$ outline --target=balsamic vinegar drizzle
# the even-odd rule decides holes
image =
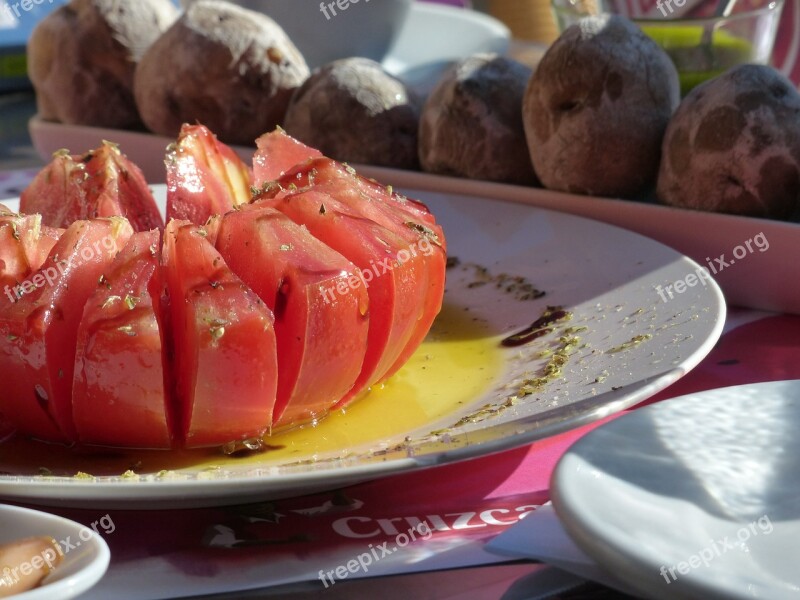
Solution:
[[[552,325],[564,321],[568,321],[573,317],[572,313],[559,306],[548,306],[540,317],[532,323],[529,327],[502,340],[501,345],[507,347],[515,347],[523,345],[543,336],[553,331]]]

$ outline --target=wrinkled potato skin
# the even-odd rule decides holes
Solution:
[[[133,95],[134,68],[144,52],[175,19],[178,10],[167,0],[147,0],[132,2],[121,0],[73,0],[68,4],[60,7],[43,19],[33,31],[28,46],[28,62],[29,74],[36,92],[38,113],[42,118],[72,124],[117,128],[133,128],[141,126]]]
[[[348,58],[335,61],[316,70],[308,80],[295,92],[287,112],[284,127],[289,134],[339,161],[368,164],[404,169],[418,169],[417,148],[417,136],[420,108],[418,100],[401,81],[386,73],[378,62],[363,58]]]
[[[138,66],[135,78],[135,97],[144,123],[152,132],[171,137],[177,135],[183,122],[199,122],[208,127],[227,143],[250,144],[260,135],[281,123],[292,93],[310,75],[305,60],[280,26],[267,16],[240,8],[227,2],[202,0],[193,3],[177,22],[148,49]]]
[[[663,158],[659,174],[657,192],[661,201],[672,206],[758,217],[787,219],[800,208],[800,95],[790,81],[768,66],[743,65],[697,87],[688,94],[670,122],[663,143]]]
[[[451,67],[443,76],[425,103],[421,119],[419,153],[423,170],[435,173],[456,175],[469,178],[529,185],[537,182],[528,150],[522,119],[522,105],[524,93],[533,70],[508,58],[485,54],[473,56]]]
[[[587,195],[633,197],[646,193],[653,187],[658,171],[662,138],[671,115],[679,103],[679,83],[677,71],[664,51],[626,18],[613,17],[587,17],[566,30],[544,55],[528,86],[523,107],[526,134],[534,168],[545,188]]]

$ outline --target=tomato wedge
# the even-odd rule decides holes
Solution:
[[[252,207],[244,210],[230,212],[223,217],[217,241],[217,248],[233,270],[255,291],[274,312],[280,370],[275,411],[275,428],[282,428],[315,420],[325,415],[331,407],[349,392],[359,375],[365,354],[369,321],[369,299],[356,267],[341,255],[311,235],[308,230],[274,209]]]
[[[168,150],[166,159],[167,171],[167,219],[184,219],[203,226],[211,216],[225,213],[240,204],[248,202],[251,196],[252,176],[249,168],[230,147],[219,141],[213,133],[204,126],[183,124],[177,141]]]
[[[0,286],[9,302],[13,302],[24,293],[18,285],[40,268],[63,231],[41,226],[41,215],[21,215],[9,212],[0,216]]]
[[[370,385],[381,380],[401,355],[416,327],[424,301],[425,288],[418,283],[427,278],[427,268],[422,253],[412,255],[403,239],[384,227],[359,215],[327,194],[317,192],[312,189],[275,198],[261,197],[254,202],[255,206],[269,206],[280,211],[297,223],[306,227],[312,235],[334,249],[356,265],[360,271],[360,277],[368,291],[370,316],[366,353],[361,372],[352,389],[336,406],[342,405]],[[327,302],[338,301],[339,291],[326,298]]]
[[[134,448],[166,449],[172,447],[170,416],[167,411],[168,397],[165,382],[164,347],[165,326],[162,316],[163,284],[160,265],[160,233],[156,231],[135,233],[102,277],[85,307],[78,331],[72,399],[72,413],[78,440],[83,443]]]
[[[126,217],[135,231],[147,231],[157,228],[163,228],[164,223],[155,200],[139,167],[122,154],[117,145],[109,142],[104,142],[101,146],[81,157],[87,176],[83,183],[86,197],[86,205],[81,208],[81,218],[89,218],[119,216]],[[60,226],[66,226],[71,223],[65,223]]]
[[[121,153],[115,144],[104,142],[100,147],[82,156],[70,156],[67,150],[57,152],[50,164],[43,169],[21,195],[20,211],[29,214],[42,214],[44,224],[53,227],[67,227],[77,220],[102,217],[125,216],[137,232],[163,227],[163,221],[141,170]]]
[[[253,161],[255,185],[260,188],[266,183],[278,179],[286,172],[295,166],[304,163],[310,159],[323,157],[319,151],[304,144],[298,140],[288,135],[282,128],[278,127],[274,131],[264,134],[256,140],[257,149]]]
[[[388,378],[403,366],[423,341],[441,308],[444,294],[446,263],[446,241],[442,230],[433,217],[421,203],[404,199],[383,186],[360,177],[351,168],[326,158],[314,159],[292,169],[276,181],[266,185],[259,198],[273,198],[278,199],[295,194],[294,190],[323,192],[334,198],[358,215],[376,222],[406,241],[406,252],[415,256],[422,254],[426,265],[427,277],[420,275],[416,283],[422,290],[424,300],[418,305],[420,311],[415,332],[393,366],[388,370],[383,379]]]
[[[48,441],[73,441],[75,437],[71,406],[71,396],[78,328],[84,306],[97,285],[98,279],[133,232],[128,222],[120,217],[76,222],[65,231],[40,269],[22,285],[23,295],[14,302],[3,303],[0,309],[0,378],[5,386],[0,410],[15,423],[20,433]]]
[[[293,184],[297,187],[319,184],[333,184],[339,193],[346,191],[352,194],[362,194],[364,201],[377,201],[392,207],[416,221],[431,227],[434,233],[440,237],[440,242],[446,250],[444,237],[433,216],[424,204],[396,193],[389,187],[384,186],[376,181],[358,176],[354,169],[325,157],[317,150],[306,145],[289,135],[280,127],[273,131],[263,135],[256,142],[258,149],[254,156],[254,179],[255,187],[260,190],[273,181],[277,181],[283,186],[288,188]],[[322,179],[315,179],[319,173]]]
[[[275,333],[272,312],[232,271],[208,239],[206,230],[188,222],[173,220],[167,226],[164,236],[163,258],[169,299],[170,320],[174,338],[172,372],[174,379],[176,437],[188,448],[219,445],[261,436],[272,427],[278,375]]]
[[[23,283],[40,268],[62,231],[50,228],[42,228],[40,215],[18,215],[0,205],[2,212],[0,219],[0,285],[4,291],[0,298],[0,313],[7,308],[6,302],[13,304],[24,294],[24,290],[36,285],[32,282],[26,287]],[[3,404],[0,400],[0,440],[15,430],[14,420],[4,413]]]
[[[41,214],[43,224],[53,227],[64,227],[81,218],[81,207],[86,204],[85,193],[82,183],[86,176],[84,165],[78,158],[70,155],[68,150],[62,149],[55,153],[51,162],[40,171],[20,196],[20,212],[27,214]]]

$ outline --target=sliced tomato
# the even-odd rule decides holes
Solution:
[[[71,407],[71,395],[78,327],[84,306],[97,285],[99,277],[108,267],[119,250],[133,233],[128,221],[119,218],[77,221],[65,231],[40,269],[22,284],[22,296],[15,301],[0,305],[0,378],[5,384],[0,409],[16,426],[20,433],[41,439],[53,441],[74,441],[75,435]]]
[[[57,152],[50,164],[45,167],[22,193],[20,201],[20,211],[27,214],[41,214],[45,225],[52,227],[69,227],[75,220],[119,216],[126,217],[136,231],[144,231],[163,226],[163,221],[141,170],[121,153],[115,144],[105,142],[100,147],[82,156],[72,156],[65,150]]]
[[[248,210],[233,211],[223,217],[217,240],[217,247],[230,266],[264,301],[274,312],[280,370],[275,415],[275,428],[282,428],[315,420],[325,415],[331,407],[349,392],[359,375],[365,354],[369,321],[369,300],[355,265],[310,234],[308,230],[274,209],[253,207]]]
[[[410,199],[395,192],[391,188],[360,176],[351,167],[327,158],[317,158],[296,166],[288,171],[271,185],[265,185],[265,193],[273,193],[276,187],[282,189],[282,193],[291,193],[297,189],[311,188],[328,193],[341,201],[353,206],[358,205],[361,212],[370,218],[390,228],[415,229],[419,233],[428,236],[431,242],[442,247],[446,252],[446,241],[441,227],[436,223],[435,218],[423,203]]]
[[[424,301],[419,305],[420,311],[417,326],[406,347],[384,378],[389,377],[403,366],[423,341],[441,308],[444,294],[446,263],[446,241],[442,230],[433,217],[421,203],[404,199],[383,186],[360,177],[350,168],[328,158],[312,160],[291,170],[271,185],[267,185],[256,201],[271,198],[278,199],[296,194],[295,190],[312,190],[326,193],[362,217],[372,220],[393,232],[407,243],[406,252],[415,256],[422,255],[427,266],[426,277],[420,272],[417,284],[423,291]]]
[[[265,134],[256,140],[257,149],[253,161],[255,186],[260,188],[265,184],[279,178],[295,166],[314,158],[319,158],[323,156],[319,151],[304,144],[298,140],[290,136],[282,128],[277,128],[273,131]]]
[[[405,240],[373,221],[363,217],[330,196],[312,189],[287,195],[277,199],[265,198],[256,202],[254,206],[271,206],[307,228],[311,234],[344,256],[359,268],[360,276],[368,291],[370,319],[366,353],[361,372],[352,389],[336,406],[342,405],[367,387],[382,379],[399,358],[414,332],[425,301],[425,289],[419,282],[427,279],[427,267],[421,254],[412,255],[407,249]],[[329,302],[340,301],[337,292],[325,298]]]
[[[272,314],[265,304],[235,275],[208,239],[206,230],[188,222],[173,220],[166,226],[163,254],[174,343],[172,368],[176,402],[176,436],[189,448],[218,445],[262,436],[272,425],[278,375],[275,333]]]
[[[249,168],[230,147],[220,142],[205,126],[184,124],[177,140],[168,150],[166,161],[167,167],[167,219],[184,219],[203,226],[211,216],[225,213],[239,205],[248,202],[251,196],[252,176]]]
[[[11,212],[0,216],[0,285],[9,301],[13,302],[15,298],[22,295],[22,290],[17,288],[23,281],[40,268],[62,231],[47,227],[43,228],[41,222],[41,215],[20,215]]]
[[[20,212],[26,214],[42,214],[42,224],[52,227],[64,227],[81,218],[81,206],[86,205],[85,194],[82,184],[86,176],[84,163],[69,154],[68,150],[60,150],[54,154],[51,162],[39,172],[31,183],[22,193],[20,199]]]
[[[82,183],[85,194],[86,204],[81,209],[81,218],[90,218],[120,216],[126,217],[135,231],[147,231],[157,228],[163,228],[164,222],[142,171],[120,151],[117,145],[109,142],[104,142],[101,146],[80,158],[85,165],[86,177]],[[68,226],[68,222],[59,226]]]
[[[72,398],[72,413],[78,441],[97,445],[166,449],[172,446],[168,396],[163,360],[166,356],[164,339],[165,333],[161,307],[163,288],[160,264],[161,248],[159,231],[135,233],[102,277],[85,306],[78,332]]]
[[[14,304],[23,294],[24,282],[40,268],[62,231],[41,227],[41,215],[19,215],[6,209],[0,217],[0,285],[4,291],[0,298],[0,314],[9,307],[5,303]],[[0,440],[7,434],[15,430],[14,421],[2,413],[6,410],[0,400]]]

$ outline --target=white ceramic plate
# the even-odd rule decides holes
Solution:
[[[635,404],[672,383],[696,365],[711,349],[721,332],[725,310],[722,296],[716,284],[694,285],[665,303],[655,288],[694,274],[698,265],[662,245],[632,233],[574,216],[491,200],[420,192],[414,195],[426,201],[447,233],[450,257],[458,257],[463,265],[448,271],[447,307],[482,324],[481,333],[444,332],[437,343],[455,343],[464,338],[483,340],[487,352],[497,358],[498,370],[490,374],[483,392],[461,399],[452,412],[414,428],[369,440],[344,452],[317,452],[313,448],[295,460],[277,461],[266,456],[246,464],[227,464],[214,471],[189,467],[172,470],[168,476],[142,472],[133,481],[119,476],[98,477],[89,481],[24,472],[0,476],[0,496],[56,504],[146,507],[157,502],[157,507],[219,504],[308,493],[407,470],[464,459],[517,446],[586,423]],[[540,339],[519,348],[500,348],[499,340],[531,324],[548,305],[561,305],[574,314],[573,320]],[[513,402],[524,380],[539,376],[552,356],[541,356],[542,350],[557,348],[563,335],[578,335],[581,341],[563,369],[563,378]],[[512,281],[475,287],[476,271],[468,263],[485,266],[495,277],[504,274],[523,277],[548,294],[537,300],[523,300],[504,290]],[[456,363],[435,373],[435,377],[460,377]],[[0,447],[1,470],[12,472],[13,463]],[[425,390],[417,390],[407,402],[425,404]],[[156,193],[163,203],[165,186],[155,186]],[[586,328],[570,334],[563,327]]]
[[[797,568],[798,544],[800,537],[800,496],[800,381],[782,381],[726,388],[684,396],[638,410],[599,428],[577,442],[560,461],[553,478],[553,502],[562,521],[573,539],[602,566],[650,598],[788,599],[800,597],[800,573]]]
[[[79,523],[46,513],[14,506],[0,505],[0,545],[29,537],[40,536],[52,537],[66,550],[62,562],[45,579],[41,586],[33,590],[13,596],[14,600],[67,600],[85,592],[97,583],[105,573],[109,564],[110,554],[107,544],[99,535]]]

